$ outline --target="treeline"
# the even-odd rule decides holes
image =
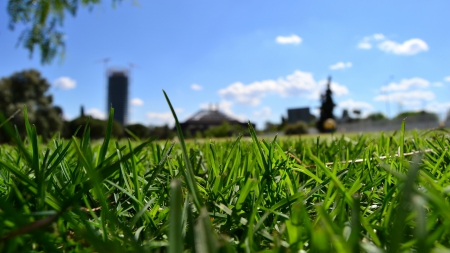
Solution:
[[[91,118],[86,116],[82,116],[70,121],[65,121],[63,117],[63,111],[61,107],[53,105],[53,96],[47,92],[51,86],[47,80],[36,70],[26,70],[19,72],[13,73],[10,77],[0,78],[0,112],[3,116],[1,124],[7,121],[12,124],[21,136],[26,136],[26,131],[24,121],[24,114],[22,110],[26,106],[28,114],[27,115],[30,123],[35,125],[38,133],[44,140],[48,140],[57,134],[64,138],[71,138],[79,127],[82,127],[76,136],[81,136],[84,126],[88,123],[90,131],[90,135],[92,139],[99,139],[105,136],[108,121]],[[175,137],[175,132],[167,126],[155,127],[149,127],[139,124],[134,124],[123,127],[119,122],[113,122],[112,135],[117,138],[133,138],[135,137],[143,139],[155,136],[161,139],[169,139]],[[0,143],[9,142],[11,138],[7,135],[2,127],[0,130]]]
[[[143,140],[152,137],[156,137],[159,139],[170,139],[174,138],[176,134],[174,130],[167,125],[161,126],[145,126],[141,124],[132,124],[124,127],[119,122],[113,121],[112,130],[111,135],[116,138],[135,138]],[[81,116],[71,121],[64,121],[63,128],[60,132],[62,138],[71,138],[72,136],[81,137],[83,132],[84,126],[88,125],[90,130],[90,135],[91,139],[99,139],[104,138],[107,128],[108,120],[101,120],[85,116]],[[82,127],[76,134],[76,132],[80,125]]]
[[[51,86],[49,82],[43,77],[39,71],[31,69],[13,73],[11,76],[0,79],[0,112],[3,116],[1,124],[7,121],[13,125],[21,136],[26,136],[23,108],[26,106],[30,123],[35,125],[38,133],[45,140],[49,140],[56,135],[65,138],[80,137],[84,130],[84,126],[88,125],[91,139],[99,139],[104,138],[107,130],[107,120],[102,120],[89,117],[82,114],[78,117],[72,120],[68,121],[63,118],[63,111],[61,107],[53,105],[53,97],[48,92]],[[152,137],[159,139],[173,139],[176,135],[175,130],[167,125],[161,126],[145,126],[141,124],[134,124],[123,126],[118,122],[113,122],[112,132],[112,136],[116,138],[135,138],[144,139]],[[223,137],[231,136],[248,133],[247,129],[240,126],[230,125],[227,121],[222,124],[210,128],[204,132],[189,133],[185,132],[186,138]],[[4,128],[0,127],[0,143],[10,142],[11,138],[5,133]]]
[[[65,121],[63,117],[63,111],[61,107],[53,105],[53,96],[47,92],[51,86],[45,78],[36,70],[27,70],[17,72],[8,77],[0,79],[0,112],[4,117],[0,125],[7,119],[14,125],[21,136],[25,136],[26,131],[22,109],[26,106],[30,123],[35,125],[38,133],[45,140],[49,140],[56,134],[64,138],[71,138],[80,126],[89,125],[91,139],[101,139],[106,135],[107,121],[91,118],[83,115],[70,121]],[[351,118],[345,109],[341,118],[337,120],[332,113],[334,105],[331,96],[331,91],[328,86],[327,92],[322,97],[322,111],[329,111],[328,116],[319,118],[312,117],[311,122],[298,122],[294,124],[288,124],[287,119],[282,117],[281,124],[266,122],[264,129],[259,132],[266,133],[271,133],[275,132],[288,134],[307,134],[310,128],[318,127],[321,118],[327,117],[337,122],[337,129],[340,123],[347,123],[365,120],[387,120],[383,113],[374,113],[365,118]],[[135,138],[144,139],[155,136],[159,139],[173,139],[176,134],[175,130],[167,126],[145,126],[141,124],[135,124],[124,126],[117,122],[113,123],[112,136],[119,138]],[[184,132],[186,138],[225,137],[249,134],[245,127],[237,125],[230,125],[227,121],[220,125],[211,127],[203,132]],[[437,115],[432,113],[422,111],[420,112],[402,112],[394,118],[403,118],[420,114],[429,114],[437,119]],[[0,128],[0,143],[8,142],[11,138]],[[81,137],[83,129],[76,134]]]

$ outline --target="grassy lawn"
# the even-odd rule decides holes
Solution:
[[[151,140],[119,141],[109,138],[109,130],[103,142],[91,142],[88,127],[80,128],[84,135],[81,139],[64,140],[57,138],[46,144],[40,142],[35,128],[27,123],[27,137],[25,141],[17,139],[15,145],[0,146],[0,252],[253,252],[450,252],[450,171],[449,136],[446,131],[418,132],[404,132],[404,125],[395,133],[305,136],[259,139],[249,125],[250,139],[238,138],[219,140],[184,141],[181,135],[176,143]]]

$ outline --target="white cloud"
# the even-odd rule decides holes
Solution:
[[[449,117],[450,115],[448,114],[450,109],[450,102],[441,103],[433,101],[433,102],[428,103],[425,108],[425,112],[426,111],[432,112],[437,114],[442,117],[441,118],[442,120],[446,120],[446,117]]]
[[[323,91],[326,81],[324,80],[319,82],[315,81],[311,73],[296,70],[293,74],[289,75],[284,78],[278,78],[277,80],[269,79],[270,80],[257,81],[246,85],[240,82],[234,83],[223,89],[219,89],[218,93],[222,98],[235,101],[239,103],[254,106],[260,104],[262,98],[269,94],[277,94],[282,97],[293,96],[302,96],[313,99],[318,98]],[[331,88],[337,96],[348,94],[348,89],[344,86],[335,83],[331,83]]]
[[[361,49],[363,49],[367,50],[372,48],[372,42],[374,41],[378,41],[386,39],[384,38],[386,37],[382,34],[372,34],[374,35],[364,37],[362,41],[359,42],[357,47]]]
[[[175,122],[174,118],[170,110],[166,112],[147,112],[146,114],[147,118],[150,122],[151,125],[165,125],[174,126]],[[178,119],[180,114],[185,111],[184,110],[183,108],[175,108],[175,112],[177,113]]]
[[[415,109],[419,110],[424,106],[426,102],[434,100],[435,96],[434,92],[430,91],[431,83],[427,80],[417,77],[407,79],[403,79],[397,83],[393,82],[388,85],[381,87],[381,92],[384,92],[384,94],[379,95],[374,98],[375,101],[388,101],[397,103],[401,105],[409,106],[410,109]],[[439,84],[433,83],[433,86],[439,86]]]
[[[412,89],[421,89],[426,88],[430,86],[430,82],[422,78],[414,77],[416,78],[404,79],[403,79],[398,83],[393,82],[386,86],[381,86],[381,91],[404,91]]]
[[[343,85],[339,85],[341,84],[335,82],[331,82],[330,88],[334,95],[338,97],[349,94],[349,91],[347,87]],[[322,92],[323,94],[323,91]]]
[[[76,81],[72,79],[69,77],[58,77],[53,83],[53,85],[57,88],[65,90],[72,89],[76,87]]]
[[[319,118],[320,116],[320,109],[316,107],[314,107],[310,109],[311,115],[312,113],[315,117]]]
[[[370,114],[370,113],[374,111],[374,107],[370,104],[365,102],[359,101],[354,101],[353,99],[349,99],[341,102],[337,105],[339,108],[346,109],[350,112],[351,112],[354,110],[359,110],[362,112],[361,115],[363,118]]]
[[[85,114],[88,115],[90,115],[92,118],[101,119],[103,120],[106,119],[106,115],[105,112],[102,111],[96,108],[91,108],[87,110]]]
[[[339,62],[335,64],[330,66],[329,68],[332,70],[335,70],[348,68],[352,67],[352,63],[350,62]]]
[[[421,52],[426,51],[428,51],[428,46],[426,42],[420,39],[414,38],[416,39],[411,39],[406,41],[402,43],[398,43],[394,41],[388,40],[385,41],[378,45],[379,49],[386,52],[395,54],[400,55],[414,55]]]
[[[191,87],[192,90],[199,91],[203,89],[203,87],[197,84],[192,84]]]
[[[63,119],[67,121],[69,121],[74,118],[72,115],[67,113],[63,112]]]
[[[450,76],[448,76],[443,79],[447,82],[450,82]]]
[[[302,38],[294,34],[293,34],[289,36],[277,36],[276,38],[276,42],[279,44],[293,44],[297,45],[301,43],[302,42]]]
[[[357,47],[361,49],[363,49],[367,50],[372,48],[372,44],[368,43],[370,42],[366,42],[362,41],[364,42],[359,42]]]
[[[260,120],[264,120],[268,119],[271,115],[271,108],[267,106],[264,106],[261,110],[255,111],[253,112],[255,113],[253,113],[255,117],[256,117]]]
[[[441,103],[433,101],[433,102],[428,103],[426,107],[426,111],[429,111],[437,113],[446,113],[450,108],[450,102]]]
[[[310,98],[308,99],[318,100],[325,90],[328,82],[327,80],[322,80],[318,82],[318,85],[316,89],[306,97]],[[332,81],[330,87],[331,91],[333,92],[333,96],[337,96],[338,97],[343,96],[349,94],[349,91],[347,87],[338,83]]]
[[[136,106],[142,106],[144,104],[143,100],[142,100],[138,98],[133,98],[130,102],[131,105]]]
[[[427,43],[421,39],[415,38],[407,40],[402,43],[387,39],[387,37],[382,34],[372,34],[374,35],[364,37],[358,44],[358,48],[367,50],[372,48],[373,44],[377,43],[379,49],[386,52],[395,54],[400,55],[414,55],[421,52],[428,51],[429,49]]]
[[[373,110],[374,108],[372,105],[366,102],[358,101],[354,101],[353,99],[349,99],[344,101],[343,101],[338,104],[338,107],[348,109],[360,109]]]
[[[173,126],[175,122],[171,112],[165,112],[161,113],[155,112],[147,112],[146,115],[149,120],[151,125],[162,125],[167,124],[171,126]]]
[[[414,90],[416,91],[403,92],[399,92],[388,94],[379,95],[374,98],[375,101],[394,101],[401,104],[406,105],[419,105],[423,102],[426,101],[430,101],[434,99],[435,98],[435,94],[433,92],[429,91],[419,90]]]
[[[248,118],[245,114],[236,114],[232,109],[233,105],[234,105],[232,101],[227,100],[223,99],[220,103],[213,105],[209,103],[204,103],[200,104],[200,108],[207,110],[209,110],[212,105],[215,109],[218,105],[218,109],[222,112],[229,116],[242,122],[247,122]]]
[[[378,40],[377,41],[386,39],[386,37],[382,34],[373,34],[372,37],[374,40]]]

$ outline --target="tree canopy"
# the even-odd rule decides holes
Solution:
[[[126,128],[129,131],[134,135],[140,139],[144,139],[149,137],[150,130],[149,129],[149,128],[141,124],[138,123],[136,124],[127,125]],[[127,132],[124,133],[126,137],[134,137],[131,135]]]
[[[375,113],[373,113],[367,116],[367,119],[375,121],[379,120],[383,120],[387,119],[385,115],[383,113],[377,112]]]
[[[408,111],[399,113],[395,118],[400,119],[401,119],[412,116],[422,115],[426,115],[433,118],[437,120],[438,118],[438,116],[434,113],[425,111],[421,110],[423,111]]]
[[[27,106],[29,122],[35,124],[40,133],[44,138],[48,138],[55,133],[60,131],[63,125],[62,114],[62,108],[52,105],[53,97],[46,93],[51,86],[46,79],[42,77],[38,71],[34,70],[24,70],[26,71],[17,72],[8,77],[0,79],[0,107],[0,111],[7,117],[13,115],[16,111],[21,109],[25,106]],[[12,118],[12,123],[16,125],[20,133],[25,133],[23,114],[19,113]],[[5,136],[0,136],[0,141],[5,141],[9,139]]]
[[[100,0],[11,0],[8,1],[7,10],[10,18],[9,25],[10,30],[14,30],[16,26],[20,25],[25,27],[22,32],[19,38],[18,44],[22,44],[30,53],[30,57],[34,54],[35,48],[39,48],[41,64],[50,64],[57,54],[63,56],[65,51],[65,36],[61,29],[66,15],[76,16],[79,5],[92,9],[96,5],[100,3]],[[113,6],[122,0],[112,0]]]
[[[316,124],[317,129],[321,132],[326,132],[326,130],[324,126],[325,121],[329,119],[335,119],[333,112],[335,105],[332,98],[332,92],[330,87],[331,83],[331,77],[329,77],[328,80],[327,88],[324,94],[321,95],[321,99],[320,116]]]
[[[81,116],[65,123],[64,130],[62,136],[66,138],[71,138],[79,127],[83,127],[87,124],[89,126],[90,134],[90,139],[100,139],[105,137],[107,131],[107,127],[108,123],[107,120],[103,120],[87,117],[89,116]],[[123,127],[119,122],[113,120],[111,135],[117,138],[121,138],[124,132]],[[76,136],[81,138],[84,129],[81,129]]]

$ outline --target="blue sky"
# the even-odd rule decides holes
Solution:
[[[332,76],[336,116],[340,117],[343,109],[360,109],[364,115],[375,112],[381,112],[392,117],[402,111],[423,109],[436,112],[443,120],[450,106],[450,37],[447,33],[449,2],[436,0],[431,4],[424,1],[246,1],[231,0],[223,1],[140,1],[138,6],[132,1],[124,1],[114,9],[108,0],[90,10],[80,8],[76,17],[67,17],[62,29],[66,34],[66,55],[64,60],[57,59],[50,65],[41,66],[38,52],[29,59],[29,52],[17,45],[21,27],[9,31],[5,0],[0,2],[0,77],[6,77],[17,71],[32,68],[39,70],[53,85],[50,91],[54,97],[54,103],[62,107],[67,119],[78,117],[81,104],[93,117],[104,117],[106,109],[106,89],[105,66],[100,59],[110,58],[107,67],[129,67],[130,62],[138,67],[131,68],[130,105],[129,122],[157,125],[174,123],[161,90],[166,90],[182,121],[210,104],[218,104],[221,111],[242,120],[251,120],[262,128],[266,121],[279,122],[282,115],[286,116],[288,108],[309,106],[315,114],[319,105],[318,95],[324,91],[327,77]]]

